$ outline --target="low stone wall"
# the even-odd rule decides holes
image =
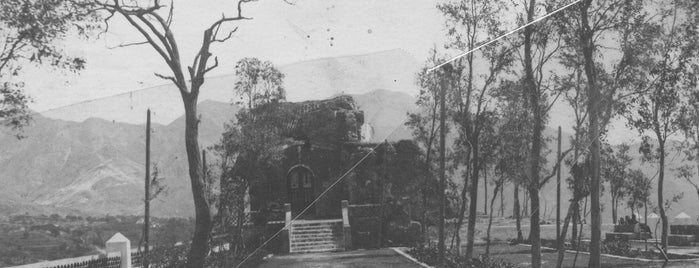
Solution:
[[[689,246],[695,241],[695,237],[694,235],[690,235],[672,234],[673,235],[668,235],[668,244],[674,246]]]
[[[699,225],[671,225],[670,228],[670,234],[675,235],[694,235],[695,239],[693,242],[699,242]]]

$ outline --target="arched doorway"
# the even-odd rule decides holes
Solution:
[[[287,174],[288,191],[293,215],[297,215],[313,202],[315,197],[314,190],[315,177],[312,171],[306,166],[302,165],[298,165],[291,168]],[[303,217],[313,215],[315,215],[315,211],[313,207],[311,207],[304,213]]]

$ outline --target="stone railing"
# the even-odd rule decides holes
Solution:
[[[107,255],[94,255],[64,259],[49,261],[17,266],[14,268],[99,268],[132,268],[131,258],[132,252],[130,246],[130,242],[126,237],[119,233],[117,233],[106,242]]]

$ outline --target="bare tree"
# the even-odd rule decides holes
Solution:
[[[172,3],[168,6],[164,5],[158,0],[144,2],[120,0],[95,0],[93,3],[97,10],[106,11],[110,15],[104,19],[106,23],[115,15],[122,15],[135,30],[139,32],[145,40],[141,42],[120,45],[149,45],[160,55],[171,71],[170,75],[155,73],[157,77],[171,81],[177,88],[182,98],[185,110],[185,144],[189,169],[189,174],[195,208],[195,229],[188,258],[188,267],[203,267],[206,255],[209,250],[208,242],[213,223],[212,208],[207,198],[207,187],[204,177],[198,137],[198,125],[197,102],[201,87],[205,81],[205,75],[219,65],[217,57],[213,58],[213,64],[208,63],[212,56],[211,49],[212,44],[226,41],[231,38],[238,28],[226,31],[223,24],[252,19],[242,15],[242,5],[253,0],[237,0],[237,14],[233,16],[223,16],[204,30],[200,48],[195,54],[193,62],[185,69],[183,65],[175,36],[171,29],[171,24],[173,20],[173,7]]]

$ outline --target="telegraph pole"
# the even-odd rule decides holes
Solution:
[[[145,199],[144,234],[144,243],[145,247],[144,249],[143,264],[144,268],[148,268],[149,266],[148,256],[149,252],[149,231],[150,201],[150,135],[151,113],[150,109],[147,110],[146,135],[146,153],[145,174],[146,172],[145,181]]]
[[[556,171],[557,186],[556,195],[556,227],[557,241],[557,245],[560,246],[562,242],[561,233],[560,209],[561,195],[561,183],[560,179],[561,165],[560,163],[561,159],[561,128],[559,125],[558,130],[557,155],[557,161],[559,162],[558,167]]]

